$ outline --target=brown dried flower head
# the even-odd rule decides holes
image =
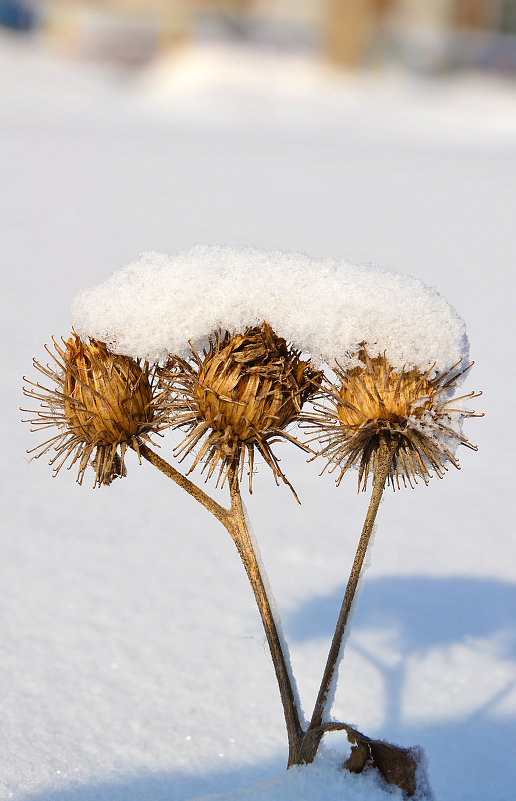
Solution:
[[[460,418],[484,416],[464,409],[461,402],[482,394],[473,392],[457,397],[450,397],[458,379],[470,366],[460,370],[460,362],[443,375],[431,378],[432,367],[425,374],[416,369],[395,371],[384,355],[371,358],[363,342],[357,353],[359,365],[346,371],[337,363],[334,371],[341,385],[336,387],[327,383],[323,394],[330,405],[315,403],[318,413],[313,417],[309,428],[314,432],[322,447],[318,454],[327,458],[330,473],[339,468],[338,485],[349,468],[358,467],[358,487],[366,490],[369,475],[376,476],[380,443],[384,442],[395,448],[388,481],[394,489],[400,487],[400,482],[413,486],[420,476],[426,485],[434,473],[441,479],[446,471],[448,462],[460,470],[459,462],[452,451],[458,442],[476,451],[476,448],[460,433]]]
[[[170,393],[169,410],[174,421],[172,427],[186,429],[188,434],[175,450],[175,455],[183,458],[200,445],[189,473],[201,462],[207,480],[217,471],[217,482],[223,485],[231,466],[242,478],[247,453],[249,472],[249,490],[251,491],[255,447],[272,470],[277,483],[280,478],[293,489],[281,470],[270,446],[281,437],[303,448],[299,442],[285,431],[286,427],[297,419],[304,402],[317,390],[322,374],[313,370],[309,362],[301,360],[300,354],[275,333],[266,321],[259,327],[248,328],[244,333],[217,332],[210,340],[209,348],[200,355],[192,348],[192,357],[189,361],[173,356],[161,372],[160,386]]]
[[[164,427],[162,414],[157,412],[153,398],[152,377],[149,365],[140,363],[126,356],[110,353],[104,343],[91,339],[88,344],[74,333],[62,346],[53,340],[55,352],[44,346],[54,364],[43,365],[34,359],[33,365],[41,374],[55,383],[57,388],[51,389],[28,380],[23,392],[27,397],[40,401],[40,408],[36,410],[23,410],[35,415],[28,420],[36,431],[57,427],[59,431],[29,452],[38,458],[52,449],[56,452],[50,460],[55,476],[70,457],[69,469],[78,462],[78,484],[82,483],[86,468],[91,458],[95,474],[94,486],[108,485],[116,476],[125,476],[124,457],[128,444],[138,452],[138,438],[150,441],[148,433]]]

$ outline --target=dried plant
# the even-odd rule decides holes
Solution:
[[[53,449],[55,453],[50,460],[55,476],[70,458],[69,470],[78,462],[78,484],[82,483],[85,471],[91,459],[95,474],[94,486],[109,485],[114,478],[125,475],[124,457],[128,444],[138,450],[139,440],[151,441],[148,434],[163,427],[164,413],[157,408],[153,395],[153,378],[148,364],[142,364],[128,357],[110,353],[105,344],[92,339],[86,344],[74,333],[62,346],[53,339],[54,351],[45,346],[53,364],[44,365],[34,359],[33,366],[46,378],[53,382],[57,388],[48,388],[39,383],[25,379],[24,395],[41,403],[39,409],[23,410],[35,416],[24,422],[31,422],[34,431],[58,428],[51,437],[29,451],[36,459]]]
[[[416,369],[396,371],[384,356],[369,357],[365,343],[361,343],[357,353],[351,355],[359,364],[347,371],[337,363],[334,372],[339,383],[335,386],[326,380],[320,398],[315,404],[318,413],[307,419],[307,428],[315,435],[309,441],[319,440],[321,446],[317,455],[328,459],[326,467],[329,471],[338,470],[337,486],[350,467],[358,467],[358,487],[365,491],[370,474],[373,485],[371,498],[340,611],[313,713],[302,750],[305,761],[313,760],[325,728],[323,722],[331,704],[330,689],[342,654],[348,622],[380,502],[386,483],[399,490],[400,482],[413,486],[419,475],[426,484],[433,474],[443,478],[448,462],[458,468],[459,463],[449,446],[461,444],[476,450],[460,432],[461,418],[481,416],[463,408],[462,402],[481,394],[472,392],[458,397],[451,397],[459,379],[469,367],[461,369],[459,363],[444,374],[431,378],[432,367],[425,374]],[[396,756],[396,763],[403,776],[401,787],[411,787],[414,760],[407,750],[403,756]]]
[[[459,463],[452,450],[458,443],[477,450],[460,431],[460,418],[476,416],[474,412],[464,409],[461,402],[479,396],[473,392],[457,397],[450,397],[460,377],[472,366],[461,368],[459,363],[443,374],[430,378],[432,368],[423,373],[414,368],[407,370],[395,370],[384,355],[371,358],[363,342],[356,355],[360,365],[348,370],[343,369],[338,362],[334,369],[339,384],[335,386],[326,381],[322,401],[315,404],[318,411],[311,419],[309,427],[321,445],[318,455],[328,460],[325,468],[332,472],[339,469],[338,485],[349,468],[358,467],[358,487],[366,491],[369,475],[374,479],[378,472],[380,442],[392,443],[394,450],[386,481],[394,488],[400,489],[400,484],[413,486],[419,476],[427,484],[433,473],[442,479],[446,471],[448,463],[459,469]]]
[[[244,333],[216,332],[201,356],[193,348],[190,360],[172,356],[161,369],[110,352],[104,343],[91,339],[87,345],[76,334],[49,350],[52,366],[33,361],[35,368],[58,388],[50,389],[37,382],[28,381],[23,393],[40,404],[29,420],[36,431],[58,428],[56,433],[29,452],[36,458],[55,450],[50,462],[56,474],[70,458],[69,469],[78,462],[78,480],[81,484],[89,461],[95,470],[95,486],[105,485],[125,474],[124,457],[128,446],[184,489],[219,520],[233,539],[247,574],[262,619],[280,691],[289,743],[288,766],[312,762],[326,731],[346,730],[353,751],[342,767],[354,772],[373,766],[388,783],[398,785],[407,797],[425,790],[417,787],[418,752],[370,739],[345,723],[325,721],[334,674],[342,653],[343,638],[382,493],[387,482],[396,487],[443,475],[448,462],[459,467],[451,446],[460,443],[473,448],[460,431],[461,417],[480,416],[462,408],[462,401],[476,397],[475,392],[451,399],[457,381],[464,372],[459,365],[437,378],[415,369],[396,371],[383,356],[370,357],[364,342],[355,354],[357,365],[348,371],[337,364],[333,370],[338,382],[333,385],[265,322],[261,326],[247,328]],[[359,488],[365,489],[371,475],[374,487],[310,724],[305,725],[289,663],[286,643],[280,638],[272,599],[261,570],[259,553],[250,532],[239,488],[247,461],[251,491],[256,448],[276,477],[290,486],[271,447],[282,438],[306,450],[312,450],[285,430],[294,422],[305,424],[320,444],[318,455],[327,459],[327,470],[338,470],[337,485],[351,466],[359,469]],[[166,428],[186,430],[186,436],[174,452],[181,459],[195,452],[191,473],[199,464],[207,479],[216,474],[217,483],[229,485],[230,505],[226,509],[151,449],[150,435]],[[314,414],[301,412],[307,400],[314,402]]]
[[[187,435],[175,450],[175,455],[184,458],[197,448],[197,453],[188,472],[191,473],[200,463],[207,479],[217,472],[217,483],[223,485],[232,466],[242,479],[247,455],[250,493],[252,484],[255,447],[272,470],[277,484],[279,477],[295,492],[279,466],[279,462],[271,447],[276,440],[283,438],[302,448],[302,444],[286,431],[286,427],[297,419],[304,403],[317,390],[322,374],[311,367],[310,362],[301,360],[300,352],[287,345],[285,340],[277,336],[268,323],[264,322],[260,327],[249,328],[243,333],[217,332],[210,340],[209,348],[200,355],[192,346],[192,358],[187,361],[176,356],[171,358],[160,373],[160,387],[169,395],[168,406],[172,427],[186,429]]]

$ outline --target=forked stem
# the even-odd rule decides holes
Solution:
[[[329,691],[342,654],[343,641],[369,543],[380,502],[389,473],[396,446],[396,441],[387,442],[382,436],[378,451],[378,463],[374,478],[373,488],[369,505],[340,611],[311,721],[300,748],[298,764],[311,763],[314,759],[325,730],[323,723],[328,704]]]
[[[184,489],[219,520],[229,533],[236,546],[251,585],[260,614],[268,643],[281,696],[289,744],[288,767],[298,763],[299,748],[304,733],[302,728],[293,679],[289,671],[288,665],[257,556],[247,524],[241,497],[236,466],[231,467],[228,472],[231,500],[231,506],[229,510],[221,506],[203,491],[143,443],[139,443],[139,454]]]
[[[322,738],[326,731],[337,728],[353,731],[347,724],[336,723],[328,724],[323,722],[327,706],[330,687],[341,656],[343,640],[349,618],[378,509],[390,468],[396,446],[395,442],[388,443],[382,438],[378,453],[378,463],[370,502],[338,619],[310,725],[305,732],[302,727],[299,707],[286,655],[274,616],[259,562],[248,527],[241,497],[236,465],[227,470],[231,499],[230,510],[222,507],[203,491],[143,443],[139,443],[139,453],[168,477],[184,489],[219,520],[230,534],[236,546],[251,585],[262,621],[273,663],[281,697],[288,737],[289,749],[287,766],[313,762]]]

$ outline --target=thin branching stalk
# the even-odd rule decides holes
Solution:
[[[261,617],[268,643],[279,687],[287,730],[289,746],[288,767],[298,762],[299,747],[304,733],[301,724],[297,700],[287,662],[258,560],[247,525],[240,492],[236,465],[231,465],[228,474],[231,496],[231,506],[229,510],[224,508],[147,446],[139,442],[139,454],[184,489],[219,520],[227,530],[235,543],[250,582]]]
[[[378,465],[375,476],[371,498],[339,615],[310,724],[300,749],[299,763],[311,763],[315,757],[325,729],[323,722],[328,712],[329,691],[342,654],[342,645],[364,562],[378,509],[389,473],[396,446],[395,440],[388,444],[382,437],[378,453]]]

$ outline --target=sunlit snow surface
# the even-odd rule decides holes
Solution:
[[[2,429],[1,644],[0,797],[16,801],[171,801],[248,791],[248,798],[286,799],[289,793],[319,801],[321,785],[298,772],[278,781],[286,762],[286,735],[272,668],[250,591],[234,548],[222,528],[159,473],[128,458],[129,477],[95,492],[63,471],[54,482],[44,459],[29,465],[24,451],[37,443],[19,417],[21,374],[31,372],[31,357],[44,358],[43,343],[70,333],[70,299],[145,252],[187,252],[198,242],[307,254],[314,260],[338,256],[359,264],[380,264],[439,289],[466,321],[475,365],[465,386],[485,391],[477,406],[487,417],[469,421],[467,433],[480,452],[461,451],[462,469],[424,486],[384,497],[373,551],[347,647],[333,713],[371,736],[425,748],[437,801],[513,801],[516,742],[516,554],[512,497],[511,403],[514,396],[514,311],[516,122],[513,84],[469,76],[436,83],[374,77],[301,83],[285,74],[268,89],[263,72],[255,70],[251,96],[239,83],[189,74],[188,90],[151,72],[136,85],[129,77],[63,62],[22,42],[0,39],[0,215],[4,302]],[[285,444],[281,464],[302,499],[301,508],[260,464],[247,506],[282,618],[305,713],[310,714],[367,502],[351,476],[338,488]],[[380,789],[350,776],[359,798],[375,799]],[[171,461],[174,438],[161,440],[162,455]],[[347,781],[327,767],[330,788]],[[347,745],[335,735],[327,745],[344,753]]]

